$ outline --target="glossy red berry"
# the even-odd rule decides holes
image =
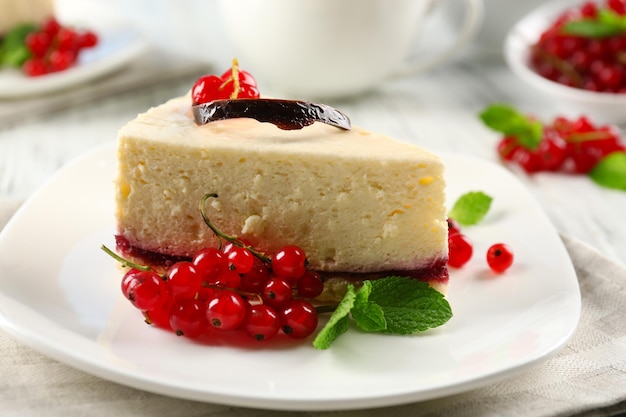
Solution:
[[[175,298],[189,298],[194,296],[200,288],[202,284],[202,277],[196,270],[194,266],[191,262],[184,261],[180,261],[170,267],[167,272],[166,286],[171,295]]]
[[[488,250],[486,256],[487,262],[489,266],[493,271],[497,273],[501,273],[505,271],[512,265],[514,258],[513,252],[511,248],[507,245],[502,243],[498,243],[491,246]]]
[[[35,77],[44,75],[48,73],[48,67],[46,63],[43,59],[37,58],[31,58],[26,60],[22,66],[22,70],[27,76]]]
[[[266,284],[270,277],[270,274],[268,269],[263,263],[259,262],[255,262],[251,270],[246,273],[241,275],[240,284],[240,289],[247,292],[256,293],[261,293]]]
[[[194,298],[182,298],[174,301],[170,309],[170,328],[179,336],[183,336],[191,338],[199,337],[203,332],[205,328],[205,306],[201,301]]]
[[[292,299],[293,292],[291,283],[287,279],[276,277],[271,277],[266,283],[262,291],[261,295],[264,303],[276,308],[279,308],[283,306]]]
[[[317,272],[313,271],[306,271],[302,277],[298,280],[297,285],[297,289],[299,297],[308,298],[315,298],[322,294],[324,287],[324,283],[321,277]]]
[[[26,36],[25,41],[26,46],[34,57],[39,58],[43,58],[51,44],[51,37],[47,32],[42,31],[40,32],[32,32]]]
[[[265,304],[260,304],[251,306],[246,317],[243,324],[243,328],[248,335],[258,341],[264,341],[269,340],[276,336],[281,327],[281,321],[277,312],[271,307]]]
[[[125,284],[126,292],[126,296],[135,307],[140,310],[150,310],[159,306],[164,302],[168,295],[165,283],[159,275],[151,271],[140,271],[131,275]]]
[[[271,262],[272,271],[276,276],[294,281],[301,277],[305,273],[307,261],[305,252],[300,247],[293,245],[288,245],[279,249],[273,254]]]
[[[215,280],[220,273],[228,267],[227,261],[223,253],[216,248],[209,248],[203,249],[197,252],[192,260],[192,262],[196,270],[201,276],[203,280],[210,281]]]
[[[448,265],[455,268],[459,268],[466,264],[471,259],[473,252],[473,246],[471,240],[465,235],[461,233],[457,233],[449,236],[448,239],[449,252]]]
[[[318,316],[314,307],[307,301],[300,299],[294,299],[285,305],[280,314],[283,332],[290,337],[299,339],[307,337],[313,333],[316,330],[318,322]]]
[[[249,304],[238,294],[229,290],[224,290],[218,292],[214,298],[209,301],[206,310],[206,318],[209,325],[216,329],[225,330],[233,330],[239,328],[243,322],[246,316]]]
[[[226,255],[228,263],[230,268],[236,271],[240,274],[245,274],[251,270],[255,262],[255,258],[252,254],[249,249],[237,246],[233,246],[230,250]]]

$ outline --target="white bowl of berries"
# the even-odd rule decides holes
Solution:
[[[620,124],[626,123],[626,0],[603,0],[587,1],[559,0],[541,6],[523,18],[511,28],[505,41],[504,56],[511,70],[523,80],[558,101],[563,107],[587,114],[599,121]]]

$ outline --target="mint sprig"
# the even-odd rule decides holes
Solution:
[[[533,119],[515,109],[514,107],[504,104],[492,104],[483,110],[479,115],[484,124],[491,129],[502,133],[506,136],[512,136],[516,137],[519,144],[529,149],[534,150],[539,146],[543,133],[543,126],[541,122]]]
[[[418,333],[445,324],[452,316],[451,307],[443,295],[425,282],[405,277],[392,276],[377,280],[369,281],[364,281],[363,286],[356,291],[353,285],[349,284],[345,295],[325,326],[318,334],[313,342],[313,346],[318,349],[328,349],[339,336],[349,330],[351,317],[360,329],[367,332],[378,332],[387,334],[406,335]]]
[[[482,191],[470,191],[460,196],[456,201],[449,212],[447,217],[454,219],[460,224],[465,226],[474,225],[480,222],[486,215],[490,209],[493,198]]]
[[[589,173],[589,177],[596,183],[604,187],[621,190],[626,190],[626,152],[616,151],[601,159]]]
[[[586,18],[569,22],[563,26],[562,31],[564,34],[584,37],[589,38],[602,38],[622,34],[626,32],[626,16],[622,16],[610,9],[600,9],[595,18]]]

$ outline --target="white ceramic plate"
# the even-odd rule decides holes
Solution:
[[[561,13],[580,6],[581,1],[573,0],[558,0],[548,2],[528,14],[511,28],[505,40],[504,51],[505,60],[512,71],[522,80],[548,97],[555,99],[562,110],[566,110],[578,114],[587,114],[597,121],[620,124],[626,123],[626,114],[623,110],[626,105],[626,94],[600,93],[567,86],[552,81],[537,74],[529,65],[530,48],[538,39],[542,32],[546,30]]]
[[[565,344],[577,325],[580,311],[580,294],[572,264],[558,236],[541,209],[512,175],[497,165],[460,156],[446,156],[450,202],[465,191],[481,190],[494,196],[493,208],[481,225],[465,230],[475,243],[475,256],[464,269],[452,271],[448,297],[455,315],[445,326],[418,336],[404,337],[364,334],[354,330],[340,337],[328,351],[316,351],[307,339],[306,343],[203,345],[145,325],[140,314],[122,299],[119,285],[121,276],[114,262],[98,248],[102,243],[114,248],[113,183],[115,168],[115,146],[102,147],[68,165],[21,207],[0,236],[0,325],[20,340],[51,357],[95,375],[136,388],[194,400],[258,408],[301,410],[351,409],[384,406],[424,400],[465,391],[503,378],[543,361]],[[513,267],[500,277],[489,272],[483,257],[488,246],[500,240],[513,246],[517,258]]]
[[[48,94],[79,85],[109,74],[114,71],[119,69],[128,63],[144,49],[144,42],[138,31],[128,26],[109,21],[104,21],[93,30],[99,35],[99,43],[94,48],[82,50],[76,65],[64,71],[37,77],[29,77],[23,74],[20,70],[11,68],[0,68],[0,98],[11,99]]]

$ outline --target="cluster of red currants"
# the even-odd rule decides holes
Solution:
[[[473,245],[468,236],[462,233],[460,225],[453,218],[448,218],[448,238],[449,254],[448,265],[455,268],[461,268],[473,257]],[[512,265],[514,258],[513,251],[509,245],[502,243],[497,243],[490,246],[486,254],[486,260],[489,267],[494,272],[499,274],[504,272]]]
[[[261,260],[254,249],[245,244],[239,245],[229,242],[222,249],[208,248],[198,251],[191,261],[181,261],[174,263],[162,276],[155,271],[132,268],[125,273],[121,285],[124,296],[138,309],[142,311],[148,323],[174,331],[177,335],[195,338],[217,331],[242,330],[257,341],[269,340],[281,331],[292,338],[305,338],[316,330],[318,322],[317,310],[305,299],[318,297],[323,291],[323,282],[319,274],[306,268],[306,255],[301,248],[291,245],[280,248],[268,258]]]
[[[543,171],[558,171],[579,174],[585,174],[592,170],[601,159],[614,152],[626,151],[626,146],[620,142],[619,131],[612,125],[597,126],[583,115],[573,120],[562,117],[557,117],[549,124],[543,125],[543,135],[536,149],[531,149],[521,144],[516,136],[504,136],[497,145],[498,153],[503,160],[516,163],[528,173]]]
[[[607,0],[603,6],[590,0],[565,12],[554,21],[541,35],[537,42],[532,46],[530,64],[539,75],[564,85],[592,91],[614,93],[626,93],[626,63],[625,59],[626,43],[626,25],[620,23],[626,19],[626,0]]]
[[[98,42],[98,36],[90,30],[81,31],[61,25],[55,18],[51,17],[44,21],[37,30],[28,34],[25,40],[25,44],[31,55],[22,65],[23,72],[29,76],[38,76],[67,69],[75,64],[82,49],[95,47]]]
[[[196,105],[206,103],[215,100],[220,100],[244,98],[259,98],[260,94],[254,77],[248,72],[244,70],[240,70],[236,59],[233,61],[232,68],[224,72],[221,76],[213,75],[206,75],[199,78],[193,86],[191,91],[192,105]]]

